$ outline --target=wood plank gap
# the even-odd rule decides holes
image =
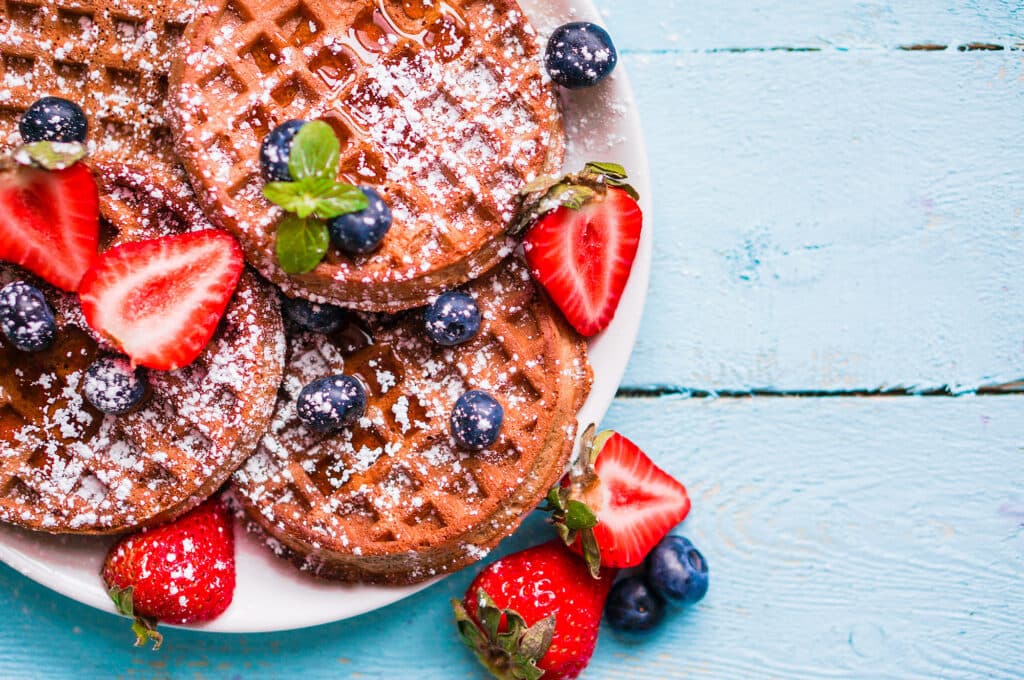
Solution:
[[[673,54],[736,54],[781,52],[796,53],[846,52],[885,51],[903,51],[942,52],[954,50],[960,52],[1000,52],[1006,50],[1017,51],[1024,50],[1024,43],[1005,44],[983,41],[972,41],[953,45],[924,41],[891,46],[883,45],[823,45],[757,46],[701,48],[661,48],[649,49],[627,48],[622,50],[622,54],[647,56]]]
[[[689,399],[742,399],[765,398],[882,398],[905,397],[938,397],[953,398],[967,396],[998,396],[1019,395],[1024,393],[1024,381],[970,389],[956,388],[952,386],[924,389],[902,388],[857,389],[849,390],[784,390],[759,389],[743,390],[712,390],[675,386],[657,386],[623,387],[619,389],[616,396],[620,399],[653,399],[666,398]]]

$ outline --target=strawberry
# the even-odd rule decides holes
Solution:
[[[687,516],[691,504],[685,487],[655,464],[636,444],[618,433],[607,431],[595,436],[592,425],[583,436],[579,458],[563,483],[549,493],[545,509],[553,512],[553,522],[565,543],[584,557],[593,574],[597,574],[600,567],[630,568],[640,565],[656,544]]]
[[[582,335],[590,337],[607,328],[614,316],[629,277],[638,248],[643,220],[634,189],[625,184],[625,170],[609,164],[590,164],[582,174],[571,175],[552,187],[533,209],[527,212],[539,216],[524,237],[524,250],[527,263],[535,279],[540,282],[574,328]]]
[[[136,647],[152,639],[157,649],[163,637],[156,631],[156,621],[179,624],[207,621],[217,617],[230,605],[235,585],[235,571],[233,526],[227,509],[219,499],[211,499],[174,521],[124,537],[113,546],[105,560],[102,575],[119,612],[134,619],[133,630],[137,636]]]
[[[172,370],[190,364],[208,344],[234,291],[244,266],[242,251],[236,240],[225,232],[211,229],[125,244],[104,252],[82,279],[79,293],[83,312],[89,325],[128,355],[134,364],[160,370]]]
[[[77,291],[81,279],[97,256],[99,228],[98,188],[90,170],[81,162],[66,168],[52,171],[26,165],[19,165],[0,173],[0,258],[20,265],[57,287],[70,291]]]
[[[575,679],[587,665],[594,651],[605,600],[614,580],[616,570],[602,570],[599,581],[591,578],[584,563],[567,551],[559,541],[551,542],[510,555],[492,564],[474,579],[461,602],[453,599],[452,604],[461,637],[487,669],[499,680],[535,680],[543,675],[545,680]]]

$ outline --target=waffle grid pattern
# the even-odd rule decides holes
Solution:
[[[17,132],[19,118],[34,101],[47,94],[65,97],[80,104],[88,115],[90,126],[89,144],[93,160],[100,162],[133,162],[157,168],[164,178],[177,177],[169,126],[164,115],[171,56],[189,20],[194,3],[189,0],[123,0],[119,2],[91,0],[0,0],[0,119],[0,140],[11,146],[21,140]]]
[[[513,213],[518,189],[550,166],[548,141],[559,165],[562,155],[557,107],[532,58],[537,49],[521,14],[505,28],[470,32],[470,26],[493,25],[509,2],[460,2],[460,12],[443,3],[413,3],[396,1],[319,3],[229,0],[209,9],[213,16],[199,19],[182,78],[178,148],[212,217],[237,234],[247,248],[271,252],[278,211],[263,200],[258,149],[267,132],[285,120],[320,118],[332,125],[342,143],[341,178],[382,188],[397,218],[381,249],[370,257],[351,258],[332,250],[318,272],[341,281],[409,279],[435,271],[499,238]],[[271,278],[282,276],[269,256],[255,263]],[[200,164],[213,160],[212,172]]]
[[[103,416],[81,397],[82,375],[95,358],[104,351],[90,335],[74,296],[44,287],[58,315],[59,333],[56,345],[43,353],[26,355],[0,344],[0,518],[19,525],[52,532],[105,533],[168,519],[213,493],[256,444],[252,430],[267,422],[281,359],[272,344],[258,352],[260,342],[280,334],[280,320],[260,284],[247,272],[212,342],[192,365],[174,372],[149,371],[150,392],[142,409],[121,417]],[[105,223],[105,247],[201,226],[197,212],[175,205],[169,194],[150,184],[135,184],[134,173],[107,171],[101,193],[101,209]],[[214,377],[227,364],[250,382]],[[0,269],[0,284],[22,275],[16,267],[6,266]]]
[[[545,302],[541,301],[519,265],[510,263],[472,286],[486,319],[478,337],[460,349],[440,350],[424,337],[421,314],[409,313],[392,322],[385,317],[363,316],[372,340],[348,346],[351,330],[327,343],[314,334],[294,334],[275,421],[259,452],[236,476],[236,484],[255,519],[287,532],[305,546],[358,555],[376,556],[435,550],[451,542],[473,544],[469,537],[482,526],[515,527],[524,507],[533,507],[561,474],[575,427],[575,414],[587,390],[588,376],[582,345],[563,330]],[[296,419],[294,401],[310,379],[340,372],[361,377],[368,387],[367,417],[355,429],[326,436],[310,432]],[[473,455],[459,450],[448,432],[448,417],[457,398],[469,389],[488,389],[504,403],[506,415],[501,437],[493,448]],[[538,497],[520,507],[513,500],[526,489]]]

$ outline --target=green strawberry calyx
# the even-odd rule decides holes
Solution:
[[[550,615],[528,627],[519,612],[511,609],[500,609],[482,588],[477,593],[477,619],[471,617],[463,604],[456,599],[451,601],[461,639],[476,655],[479,660],[492,675],[500,680],[538,680],[545,673],[537,665],[547,652],[551,644],[555,629],[555,614]]]
[[[559,178],[547,176],[541,177],[526,185],[520,192],[523,198],[523,205],[518,218],[508,229],[508,234],[514,236],[521,234],[547,214],[562,207],[572,210],[580,210],[592,201],[601,198],[611,187],[625,191],[635,200],[639,200],[639,195],[635,188],[629,183],[627,170],[619,164],[604,162],[588,162],[581,172],[569,174]]]
[[[157,631],[157,620],[152,617],[143,616],[135,613],[133,599],[134,587],[121,588],[113,586],[109,589],[108,594],[114,603],[118,613],[133,619],[132,630],[136,636],[135,647],[145,646],[148,642],[153,641],[152,651],[160,650],[163,640],[163,635]]]
[[[69,168],[85,158],[88,154],[86,146],[78,142],[62,142],[38,141],[25,144],[15,149],[9,157],[3,159],[3,168],[8,169],[24,166],[51,171]]]
[[[288,166],[293,181],[267,183],[263,189],[264,197],[287,213],[278,226],[276,248],[279,263],[284,271],[290,274],[303,274],[313,270],[325,257],[330,242],[326,221],[341,215],[365,210],[369,204],[367,197],[358,187],[337,180],[338,166],[340,158],[340,143],[333,129],[324,121],[313,121],[304,125],[294,137],[289,154]]]
[[[598,434],[594,425],[590,425],[580,438],[578,453],[567,475],[568,484],[559,484],[552,488],[547,495],[546,502],[540,509],[551,514],[549,521],[554,527],[565,544],[571,547],[578,539],[581,543],[584,560],[592,577],[600,580],[601,563],[600,550],[593,531],[600,521],[594,509],[601,494],[600,481],[595,469],[595,463],[604,445],[615,432],[605,431]]]

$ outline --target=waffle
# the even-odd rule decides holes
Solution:
[[[174,372],[148,371],[150,391],[140,409],[126,416],[104,416],[82,399],[82,379],[86,369],[104,350],[88,331],[76,298],[34,280],[54,307],[59,329],[54,347],[33,355],[15,350],[0,335],[0,520],[31,529],[57,533],[111,533],[165,521],[187,510],[218,489],[255,446],[269,424],[284,360],[284,333],[275,295],[249,271],[245,273],[212,342],[192,365]],[[144,174],[122,167],[100,166],[104,247],[208,226],[197,206],[150,181]],[[31,278],[16,266],[0,264],[0,285],[18,278]]]
[[[164,116],[170,56],[191,16],[197,0],[0,0],[0,144],[19,145],[18,119],[33,102],[46,95],[60,96],[82,105],[90,124],[88,140],[91,160],[99,162],[131,162],[146,169],[154,179],[167,187],[182,181],[183,175],[175,162],[169,129]]]
[[[214,0],[198,9],[171,74],[172,126],[178,153],[211,220],[237,235],[251,264],[289,295],[370,311],[396,311],[422,305],[427,298],[483,274],[511,252],[514,244],[504,233],[519,205],[519,190],[536,176],[560,170],[564,154],[564,133],[554,91],[542,69],[535,32],[514,0]],[[323,262],[308,275],[290,276],[279,268],[275,255],[275,230],[282,213],[263,198],[259,147],[268,130],[289,119],[323,119],[333,127],[342,143],[341,180],[376,187],[392,208],[395,222],[377,253],[353,257],[332,248]]]
[[[233,486],[244,509],[274,549],[318,576],[338,580],[396,584],[420,581],[476,562],[514,530],[563,474],[575,438],[577,412],[590,390],[591,376],[585,345],[532,283],[523,265],[512,259],[469,286],[485,317],[480,334],[468,344],[448,350],[433,344],[426,336],[422,314],[410,312],[394,317],[353,314],[345,328],[327,338],[291,329],[285,377],[271,429],[252,458],[234,475]],[[295,415],[295,401],[303,386],[316,378],[343,372],[363,379],[370,397],[365,417],[357,426],[327,436],[303,427]],[[500,439],[490,448],[475,454],[458,449],[449,432],[449,416],[458,397],[469,389],[486,389],[504,405],[505,418]]]

